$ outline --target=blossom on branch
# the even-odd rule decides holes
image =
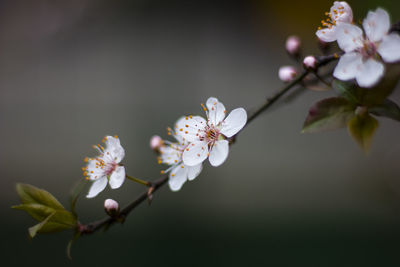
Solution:
[[[389,33],[390,25],[389,14],[384,10],[379,8],[375,11],[370,11],[363,23],[363,27],[365,31],[365,38],[361,28],[352,24],[342,23],[337,29],[337,40],[339,47],[346,52],[340,59],[338,64],[335,69],[333,75],[340,80],[350,80],[355,78],[358,84],[362,87],[371,87],[377,83],[383,75],[385,67],[381,60],[388,63],[392,63],[400,60],[400,36],[396,33]]]
[[[93,181],[86,198],[92,198],[98,195],[102,190],[103,192],[108,182],[112,189],[117,189],[122,185],[125,179],[125,168],[119,164],[125,156],[125,152],[118,137],[106,136],[102,142],[105,143],[105,147],[99,144],[93,147],[98,150],[100,154],[98,157],[92,158],[85,158],[85,162],[87,162],[87,166],[82,168],[82,169],[87,180]]]
[[[332,42],[337,40],[337,26],[343,23],[352,23],[353,19],[353,13],[351,8],[347,2],[343,1],[339,2],[340,1],[335,1],[329,12],[324,13],[328,16],[328,19],[320,21],[325,28],[319,27],[316,33],[317,37],[324,42]]]
[[[189,144],[184,138],[175,132],[168,128],[168,134],[174,136],[177,141],[173,143],[166,140],[162,141],[163,145],[159,147],[160,155],[158,159],[159,164],[164,163],[171,166],[166,171],[162,171],[162,173],[169,172],[169,186],[172,191],[179,191],[185,182],[188,180],[190,181],[194,179],[199,175],[202,170],[202,163],[192,166],[188,166],[184,164],[182,160],[182,156],[183,152]]]
[[[222,164],[227,158],[229,151],[229,142],[227,139],[238,133],[244,126],[247,120],[247,112],[242,108],[238,108],[234,110],[225,118],[226,110],[223,104],[213,97],[210,97],[206,103],[206,108],[203,104],[202,106],[207,116],[207,120],[199,116],[187,116],[180,119],[177,123],[176,128],[176,132],[183,137],[186,141],[190,143],[185,149],[182,156],[184,164],[191,166],[195,166],[200,163],[201,163],[208,157],[211,165],[216,167]]]

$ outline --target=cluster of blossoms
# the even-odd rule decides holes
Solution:
[[[324,13],[329,18],[321,21],[323,27],[319,27],[316,34],[320,41],[324,43],[328,43],[336,41],[343,53],[333,73],[334,77],[340,80],[347,81],[355,79],[359,86],[364,87],[371,87],[377,84],[384,75],[385,71],[385,63],[390,64],[400,61],[400,35],[394,32],[390,32],[390,19],[388,14],[385,10],[378,8],[374,11],[369,11],[362,24],[364,31],[353,22],[353,13],[349,4],[343,1],[341,2],[335,1],[329,12]],[[298,72],[296,68],[291,66],[282,66],[279,71],[279,78],[285,82],[290,82],[297,76]],[[291,35],[286,42],[286,49],[290,55],[298,57],[301,43],[299,38]],[[317,63],[315,57],[309,56],[304,58],[303,65],[306,69],[314,69]]]
[[[328,14],[329,20],[321,22],[326,28],[321,28],[315,33],[322,41],[329,42],[337,41],[338,45],[344,52],[340,59],[338,64],[333,72],[333,76],[340,80],[345,81],[355,79],[361,87],[372,87],[383,77],[385,68],[384,63],[393,63],[400,60],[400,36],[396,33],[390,33],[390,19],[388,13],[384,10],[379,8],[374,11],[369,11],[362,24],[364,31],[359,27],[353,24],[353,15],[351,7],[345,2],[335,2]]]
[[[226,110],[223,104],[213,97],[211,97],[206,101],[206,106],[202,105],[207,117],[207,120],[200,116],[185,116],[179,119],[176,123],[174,129],[168,128],[168,134],[173,135],[176,140],[175,142],[170,142],[166,140],[162,140],[157,136],[153,137],[151,141],[151,147],[159,152],[158,162],[171,166],[161,173],[169,173],[169,186],[172,191],[178,191],[186,181],[195,179],[200,173],[202,169],[202,162],[208,158],[211,165],[215,167],[221,165],[227,158],[229,151],[229,143],[228,138],[232,137],[240,131],[246,123],[247,119],[247,112],[242,108],[235,109],[225,118]]]
[[[225,118],[226,110],[223,104],[213,97],[211,97],[206,101],[206,106],[202,106],[207,115],[207,119],[197,116],[186,116],[179,119],[175,125],[174,130],[168,127],[168,134],[174,136],[175,142],[163,140],[158,136],[154,136],[151,140],[150,147],[159,153],[158,162],[171,166],[161,173],[169,173],[169,186],[172,191],[178,191],[187,180],[193,180],[199,175],[202,170],[202,162],[208,157],[212,166],[220,166],[226,159],[229,152],[229,143],[228,138],[232,137],[240,131],[246,123],[247,119],[247,112],[242,108],[238,108],[234,110]],[[112,189],[120,188],[126,178],[125,167],[119,164],[125,156],[125,152],[118,137],[107,136],[101,141],[106,144],[104,147],[100,144],[93,146],[101,154],[94,158],[85,158],[86,166],[82,168],[83,173],[87,180],[93,181],[86,198],[93,198],[103,191],[108,183]]]

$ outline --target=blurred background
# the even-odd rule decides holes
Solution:
[[[130,175],[151,179],[157,178],[161,169],[148,145],[151,136],[155,134],[167,137],[165,129],[183,114],[202,114],[199,104],[211,96],[219,98],[229,110],[240,106],[249,109],[261,104],[264,98],[283,86],[277,76],[280,65],[292,64],[283,47],[287,35],[296,34],[302,38],[304,54],[318,54],[315,32],[333,1],[181,1],[143,0],[121,1],[78,0],[72,1],[12,1],[0,2],[0,145],[1,227],[3,231],[0,246],[2,266],[202,266],[400,266],[400,167],[399,124],[382,118],[369,156],[365,156],[344,130],[319,134],[301,135],[300,131],[309,107],[317,100],[333,95],[333,92],[306,92],[288,104],[278,105],[252,122],[240,136],[231,150],[228,160],[219,168],[210,167],[208,163],[199,177],[174,194],[167,186],[156,193],[151,207],[145,203],[129,216],[124,225],[117,225],[105,234],[99,233],[81,239],[73,245],[72,262],[66,258],[65,249],[72,232],[37,236],[32,242],[28,239],[27,228],[37,223],[23,212],[11,210],[9,206],[20,203],[14,188],[16,182],[29,183],[50,191],[67,207],[70,188],[82,177],[83,157],[97,154],[90,145],[99,143],[103,136],[117,134],[126,150],[124,162]],[[77,204],[82,223],[104,217],[103,203],[106,198],[114,198],[124,205],[144,188],[127,180],[123,187],[117,190],[107,190],[94,199],[81,198]],[[363,19],[368,10],[381,6],[388,10],[394,22],[400,19],[400,2],[391,0],[369,1],[349,1],[357,19]],[[400,95],[397,91],[391,98],[400,103]]]

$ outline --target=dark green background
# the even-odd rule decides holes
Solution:
[[[27,214],[10,209],[11,205],[19,203],[15,190],[15,182],[30,183],[49,190],[66,205],[70,188],[82,177],[83,157],[96,154],[91,145],[99,142],[105,134],[118,134],[126,151],[124,162],[130,175],[146,178],[157,177],[161,169],[147,143],[154,133],[167,138],[165,129],[184,113],[202,114],[199,104],[211,96],[218,97],[229,110],[240,106],[249,109],[259,104],[282,85],[277,76],[279,66],[291,63],[283,47],[286,36],[297,33],[304,41],[305,54],[318,53],[314,32],[332,1],[112,1],[71,1],[1,1],[0,6],[0,141],[1,228],[0,249],[2,266],[344,266],[400,266],[400,234],[400,145],[398,141],[400,130],[398,123],[383,119],[373,144],[371,154],[366,157],[344,130],[319,134],[301,135],[300,130],[308,109],[316,100],[331,96],[331,92],[306,92],[294,101],[276,108],[255,120],[240,136],[226,162],[219,169],[206,165],[203,172],[195,181],[185,184],[181,192],[173,193],[166,186],[156,194],[152,206],[142,205],[131,215],[123,226],[117,225],[105,234],[100,233],[80,239],[73,247],[73,262],[65,257],[65,247],[72,234],[68,232],[51,235],[40,235],[32,241],[28,240],[26,229],[35,223]],[[84,223],[104,216],[103,201],[110,196],[124,205],[142,190],[141,186],[127,181],[121,189],[104,191],[95,200],[79,199],[79,213]],[[395,1],[350,1],[357,19],[362,19],[368,10],[381,6],[389,10],[393,21],[400,19],[399,4]],[[399,93],[395,92],[392,99],[399,102]]]

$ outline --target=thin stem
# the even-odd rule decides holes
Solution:
[[[126,178],[133,181],[138,183],[149,187],[151,186],[151,182],[145,181],[128,175],[126,175]]]
[[[100,220],[87,224],[81,224],[79,222],[76,230],[82,234],[90,234],[95,232],[105,226],[110,226],[115,223],[119,221],[123,222],[128,215],[139,205],[147,199],[150,199],[151,195],[155,192],[167,182],[169,177],[166,173],[157,180],[153,182],[146,182],[126,175],[127,178],[143,184],[149,186],[149,189],[143,192],[137,197],[132,202],[122,209],[118,218],[106,217]],[[310,72],[310,70],[306,70],[301,74],[297,78],[270,97],[249,116],[247,121],[247,125],[267,109],[287,92],[296,85],[300,84],[303,80]],[[339,58],[337,54],[326,56],[322,56],[316,59],[318,63],[315,71],[317,71],[319,67],[326,65],[326,64]],[[234,137],[231,141],[234,142]]]

